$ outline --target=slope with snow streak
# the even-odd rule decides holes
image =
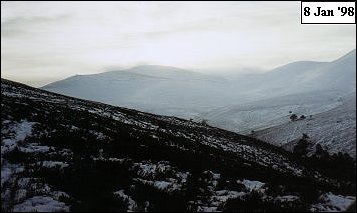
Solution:
[[[257,130],[275,126],[282,124],[289,120],[289,111],[298,114],[311,115],[330,110],[342,104],[338,95],[338,93],[332,92],[318,92],[312,93],[304,93],[279,97],[232,106],[223,107],[212,110],[206,113],[201,113],[196,119],[200,117],[207,119],[210,124],[232,131],[244,134],[249,134],[251,130],[257,131]]]
[[[15,210],[88,211],[195,211],[209,210],[222,211],[235,208],[237,202],[251,210],[309,210],[311,205],[316,203],[319,195],[329,192],[351,196],[356,196],[350,183],[327,177],[311,168],[306,168],[290,156],[286,151],[254,139],[194,122],[172,117],[154,115],[128,109],[68,97],[33,88],[2,79],[1,85],[2,99],[2,138],[17,138],[7,130],[22,126],[18,123],[33,123],[22,142],[15,143],[16,147],[4,153],[2,167],[12,164],[16,170],[11,170],[9,177],[2,184],[2,210],[7,211]],[[253,206],[247,204],[253,200],[257,204]],[[5,123],[12,124],[4,128]]]
[[[348,153],[355,158],[356,154],[356,94],[354,94],[347,96],[342,99],[342,105],[339,106],[325,112],[314,115],[310,118],[309,117],[303,120],[293,121],[288,121],[280,125],[254,132],[253,136],[266,141],[278,145],[282,145],[290,150],[296,140],[301,138],[303,132],[311,138],[311,141],[315,144],[320,144],[324,147],[326,147],[328,151],[335,153],[339,152]],[[289,143],[293,143],[290,147]]]
[[[250,81],[245,83],[240,89],[249,88],[251,96],[261,100],[246,103],[232,104],[203,113],[197,116],[196,119],[205,118],[209,124],[232,131],[244,134],[249,134],[253,131],[258,133],[252,135],[274,144],[279,145],[287,143],[301,136],[303,132],[313,135],[315,142],[325,145],[332,152],[336,152],[340,151],[348,153],[355,157],[355,104],[352,103],[344,104],[342,100],[350,98],[355,99],[356,81],[356,50],[354,50],[337,60],[330,62],[297,62],[286,65],[266,73],[254,77],[250,76]],[[327,114],[317,117],[312,123],[302,122],[291,124],[289,122],[290,111],[295,114],[308,116],[323,113],[331,110],[333,114]],[[304,127],[298,124],[311,125]],[[241,83],[245,79],[240,79]],[[295,131],[295,135],[291,134]]]

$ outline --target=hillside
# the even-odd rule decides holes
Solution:
[[[249,134],[254,131],[253,136],[276,145],[280,145],[292,142],[301,137],[301,132],[309,134],[314,142],[325,146],[332,153],[341,151],[349,154],[355,158],[355,128],[356,124],[355,113],[356,104],[349,100],[356,98],[356,51],[354,50],[344,56],[332,62],[295,62],[275,69],[269,72],[249,77],[249,81],[244,79],[237,80],[244,85],[239,89],[250,88],[249,93],[258,100],[224,106],[199,114],[195,119],[207,119],[209,124],[232,131],[244,134]],[[289,112],[300,115],[313,116],[313,121],[303,121],[299,123],[290,123]]]
[[[96,102],[73,98],[45,91],[2,79],[1,84],[1,123],[1,190],[2,211],[202,211],[344,211],[355,201],[355,169],[347,168],[342,176],[339,169],[328,174],[305,161],[298,160],[282,149],[252,138],[206,125],[173,117],[155,115]]]
[[[251,130],[257,131],[257,130],[275,126],[285,123],[289,121],[289,110],[295,113],[309,115],[319,113],[330,110],[342,104],[341,97],[335,92],[329,92],[313,92],[290,95],[283,96],[246,103],[221,107],[199,115],[198,117],[203,117],[208,120],[210,124],[229,130],[245,134],[249,134]]]
[[[302,133],[309,135],[309,137],[313,139],[314,144],[320,144],[325,147],[331,152],[335,153],[339,152],[348,153],[355,158],[356,156],[356,94],[354,93],[341,99],[341,105],[335,107],[330,110],[314,115],[303,120],[293,121],[287,121],[280,125],[258,131],[255,131],[253,136],[268,142],[283,146],[290,150],[295,141],[301,137]]]

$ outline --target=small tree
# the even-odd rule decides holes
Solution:
[[[290,118],[292,121],[296,121],[298,117],[296,114],[292,114],[290,117]]]
[[[306,156],[308,152],[308,148],[310,144],[309,138],[310,137],[306,134],[304,132],[302,137],[295,146],[293,150],[293,154],[299,157],[304,157]]]
[[[322,144],[317,144],[315,147],[315,155],[314,153],[315,157],[317,157],[319,159],[325,159],[329,157],[329,154],[326,149],[325,149],[320,145]]]
[[[301,115],[300,118],[301,120],[302,118],[302,120],[306,118],[306,116],[305,115]]]
[[[306,140],[310,138],[306,133],[301,133],[303,134],[302,139]]]

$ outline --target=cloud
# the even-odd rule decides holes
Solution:
[[[108,67],[127,67],[142,64],[161,64],[195,69],[199,68],[209,70],[234,69],[242,66],[249,67],[258,67],[266,70],[295,60],[332,60],[355,48],[356,25],[300,25],[299,2],[250,2],[245,2],[4,2],[1,7],[1,45],[2,76],[10,76],[14,80],[29,76],[29,70],[39,78],[53,76],[60,78],[76,74],[99,72]]]
[[[24,36],[28,33],[30,33],[36,31],[44,30],[45,28],[53,25],[57,25],[60,21],[65,21],[69,19],[70,15],[66,14],[68,15],[60,15],[52,17],[30,16],[32,17],[16,17],[7,19],[3,21],[2,19],[1,24],[1,36],[3,37]]]

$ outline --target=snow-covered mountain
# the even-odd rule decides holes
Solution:
[[[1,79],[1,211],[112,211],[239,211],[243,209],[247,211],[345,211],[355,202],[356,189],[355,180],[355,163],[349,159],[328,157],[319,165],[319,159],[300,158],[280,148],[256,139],[195,122],[174,117],[156,115],[91,101],[82,100],[49,92],[6,80]]]
[[[292,94],[320,91],[324,92],[327,91],[333,91],[343,94],[355,92],[356,88],[356,49],[336,60],[331,62],[322,62],[304,61],[294,62],[274,69],[268,72],[251,76],[248,82],[244,75],[240,81],[241,82],[246,82],[244,85],[251,95],[265,97],[264,99]],[[245,89],[240,87],[239,87],[241,89]]]
[[[150,66],[141,66],[126,70],[113,71],[92,75],[78,75],[44,86],[43,89],[56,92],[63,94],[102,102],[119,106],[123,106],[160,114],[173,115],[184,117],[189,117],[216,107],[218,103],[224,104],[228,99],[228,95],[222,96],[223,90],[227,84],[225,79],[167,66]]]
[[[356,88],[355,78],[356,74],[356,49],[333,62],[295,62],[272,70],[268,72],[250,75],[246,74],[239,78],[235,75],[231,78],[226,75],[219,77],[166,66],[141,66],[126,70],[113,71],[90,75],[78,75],[46,85],[43,89],[85,99],[100,101],[111,104],[130,107],[161,114],[171,114],[184,117],[202,112],[206,112],[210,109],[220,107],[228,107],[248,102],[295,94],[314,92],[328,92],[334,97],[354,92]]]

